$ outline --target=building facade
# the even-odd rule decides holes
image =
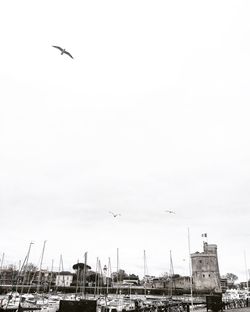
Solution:
[[[198,292],[210,293],[221,292],[221,288],[219,268],[218,262],[217,249],[217,245],[213,244],[209,244],[206,242],[203,243],[203,252],[198,252],[191,254],[192,270],[193,289]]]
[[[60,272],[56,277],[56,286],[62,287],[66,287],[70,286],[73,280],[73,274],[69,272]]]

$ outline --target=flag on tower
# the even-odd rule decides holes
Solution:
[[[200,236],[204,237],[207,237],[207,233],[204,233]]]

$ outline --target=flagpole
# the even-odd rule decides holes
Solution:
[[[204,234],[201,234],[202,239],[203,237],[203,247],[206,242],[207,244],[207,233],[203,233]]]

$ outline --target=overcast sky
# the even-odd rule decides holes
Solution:
[[[175,273],[188,274],[188,227],[190,231],[191,252],[202,251],[202,233],[208,233],[208,242],[217,244],[221,275],[231,271],[242,280],[246,280],[244,252],[250,269],[250,233],[249,229],[250,209],[250,108],[250,1],[211,0],[155,1],[140,0],[58,1],[8,0],[0,3],[1,52],[0,63],[0,232],[1,238],[0,253],[5,253],[5,264],[24,260],[30,241],[34,241],[29,259],[37,265],[42,251],[43,240],[47,240],[43,267],[51,266],[52,258],[58,268],[61,253],[65,269],[70,269],[77,260],[84,261],[84,252],[88,251],[88,263],[94,270],[98,256],[103,266],[111,258],[112,269],[116,270],[116,251],[119,247],[120,266],[128,273],[143,275],[143,250],[146,250],[148,274],[159,275],[170,270],[169,254],[171,249]],[[74,60],[51,46],[60,45],[74,56]],[[120,213],[121,217],[113,218],[109,211]],[[177,214],[168,214],[164,210],[173,210]]]

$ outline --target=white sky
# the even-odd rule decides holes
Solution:
[[[250,125],[249,121],[250,79],[250,1],[211,0],[155,1],[140,0],[88,1],[8,0],[0,3],[1,54],[0,63],[0,206],[1,210],[0,227],[1,242],[0,253],[5,252],[6,263],[16,263],[24,258],[31,240],[35,242],[31,251],[31,261],[38,264],[44,239],[48,241],[43,266],[50,266],[52,259],[59,264],[60,253],[63,255],[65,269],[70,269],[77,259],[83,261],[84,252],[88,250],[88,262],[94,268],[98,256],[104,266],[110,256],[114,270],[116,266],[116,248],[120,249],[120,266],[128,273],[143,274],[143,249],[147,252],[148,274],[158,275],[169,270],[169,253],[171,249],[175,273],[188,274],[188,226],[191,234],[191,252],[202,251],[202,233],[208,233],[208,242],[217,244],[221,275],[231,271],[245,281],[244,250],[250,268],[249,233],[250,201]],[[51,45],[60,45],[74,55],[74,60],[54,49]],[[109,210],[123,214],[119,219],[109,214]],[[177,211],[175,215],[164,213],[165,209]]]

